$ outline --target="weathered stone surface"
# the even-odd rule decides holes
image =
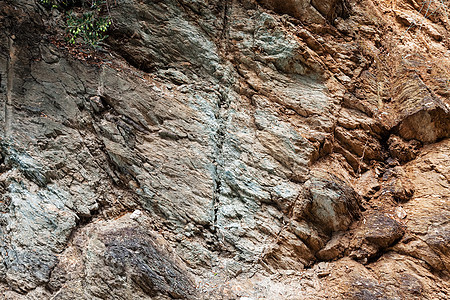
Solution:
[[[399,80],[400,84],[395,88],[397,92],[394,97],[394,103],[398,112],[397,126],[399,135],[407,140],[414,139],[424,143],[431,143],[450,136],[450,106],[434,95],[417,75],[406,74]]]
[[[387,142],[389,146],[389,152],[392,157],[397,159],[402,162],[407,162],[413,159],[417,156],[419,147],[420,147],[420,142],[414,141],[407,142],[403,140],[398,136],[392,135]]]
[[[317,23],[322,23],[326,20],[315,7],[311,5],[310,1],[300,0],[290,0],[286,1],[272,0],[262,0],[258,1],[265,5],[270,9],[276,10],[276,12],[288,14],[303,21]]]
[[[355,249],[350,252],[350,257],[356,259],[364,264],[367,264],[369,260],[379,256],[383,250],[393,245],[401,239],[405,233],[405,226],[396,220],[395,216],[382,212],[375,212],[366,216],[365,216],[360,225],[356,230],[350,244],[350,249]]]
[[[344,234],[340,233],[336,233],[338,234],[334,234],[328,243],[321,250],[316,253],[316,257],[321,260],[332,260],[337,258],[344,253],[344,252],[349,246],[349,242],[350,242],[346,237],[345,239]]]
[[[332,21],[336,18],[339,17],[343,17],[347,15],[348,13],[349,8],[348,4],[346,0],[332,0],[326,1],[312,0],[311,5],[319,11],[327,20]]]
[[[309,202],[306,206],[306,212],[300,209],[308,218],[311,222],[322,228],[325,232],[330,233],[336,231],[342,231],[347,230],[349,226],[359,215],[361,201],[358,194],[349,186],[343,181],[336,177],[329,175],[325,177],[312,177],[309,181],[305,183],[306,192],[306,196]]]
[[[413,195],[415,190],[413,183],[409,179],[405,171],[399,166],[394,167],[386,170],[381,179],[383,182],[383,186],[381,190],[381,196],[391,196],[397,201],[401,202],[405,202],[409,200]]]
[[[383,150],[381,145],[377,139],[372,136],[368,134],[363,130],[356,129],[351,131],[344,129],[338,126],[335,130],[335,136],[338,141],[345,146],[345,149],[347,149],[353,153],[361,160],[383,160],[384,156]]]
[[[404,238],[404,242],[397,245],[398,251],[415,257],[424,261],[433,268],[448,273],[449,260],[448,227],[447,221],[450,215],[448,203],[449,191],[449,181],[448,176],[450,167],[446,152],[449,147],[449,141],[447,140],[437,144],[433,147],[427,146],[421,156],[407,164],[405,169],[416,189],[413,197],[409,202],[404,205],[404,209],[408,212],[406,218],[408,229],[411,234]]]
[[[269,8],[281,13],[288,14],[305,22],[312,23],[324,23],[325,20],[332,21],[336,18],[347,15],[348,9],[346,0],[309,1],[301,0],[289,0],[285,1],[273,0],[260,0],[261,3]]]
[[[449,299],[448,203],[450,186],[448,108],[447,22],[437,0],[429,4],[436,13],[424,19],[424,26],[407,28],[423,17],[418,3],[400,0],[390,4],[379,0],[361,1],[197,1],[116,1],[109,8],[114,23],[99,51],[64,42],[64,17],[59,11],[48,11],[31,0],[0,1],[0,213],[0,298],[13,299],[345,299]]]
[[[404,229],[401,224],[391,217],[384,214],[375,214],[368,217],[364,225],[366,229],[365,228],[364,236],[367,241],[376,245],[381,248],[385,248],[389,246],[397,240],[402,237],[404,233]]]
[[[182,263],[167,252],[166,245],[156,238],[155,232],[148,228],[148,219],[142,214],[133,221],[131,213],[109,222],[100,222],[91,224],[75,235],[72,244],[60,256],[59,263],[52,272],[50,279],[51,290],[58,291],[56,299],[79,298],[97,298],[102,299],[113,298],[122,299],[131,298],[138,299],[148,297],[159,299],[173,298],[178,299],[195,298],[194,284]],[[83,286],[89,287],[85,290],[78,290]],[[70,260],[76,263],[69,264]]]

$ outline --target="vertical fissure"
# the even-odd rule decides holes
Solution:
[[[217,233],[217,227],[218,212],[220,200],[220,195],[222,186],[221,177],[221,167],[223,156],[223,147],[225,136],[225,131],[224,127],[226,126],[223,113],[223,109],[227,109],[229,105],[226,92],[222,90],[223,91],[219,91],[219,97],[217,105],[217,110],[216,119],[218,124],[218,128],[216,134],[216,151],[214,159],[214,185],[213,208],[213,230]],[[228,17],[230,6],[230,2],[233,0],[225,0],[223,4],[222,27],[220,38],[219,45],[223,45],[223,49],[226,53],[228,50]]]
[[[228,15],[230,7],[230,0],[225,0],[223,5],[222,27],[223,25],[222,30],[220,36],[220,44],[224,45],[223,48],[227,53],[228,49],[228,42],[229,38],[228,29]]]
[[[13,39],[9,37],[8,42],[8,47],[9,51],[7,59],[7,63],[6,74],[7,78],[6,83],[6,101],[4,109],[4,113],[5,119],[4,118],[5,125],[4,123],[4,128],[5,138],[9,138],[11,134],[12,120],[12,96],[14,71],[15,57],[15,51]]]
[[[216,120],[218,124],[218,128],[216,132],[216,148],[214,158],[214,183],[213,206],[213,229],[216,233],[217,229],[217,224],[218,212],[220,201],[219,197],[221,192],[222,185],[221,178],[221,169],[223,161],[223,148],[225,137],[225,117],[223,114],[223,109],[227,109],[228,105],[227,95],[223,90],[219,95],[217,106]]]

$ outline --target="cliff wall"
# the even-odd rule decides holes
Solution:
[[[64,15],[30,0],[0,1],[0,190],[0,295],[6,299],[429,299],[450,299],[449,271],[450,265],[450,114],[449,1],[315,0],[220,0],[110,1],[110,16],[113,23],[100,50],[67,43],[64,38]]]

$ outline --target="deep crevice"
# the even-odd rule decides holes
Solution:
[[[222,22],[223,22],[222,26],[221,34],[219,39],[222,45],[224,45],[224,49],[226,54],[228,51],[229,40],[228,25],[228,17],[230,2],[230,0],[225,0],[224,4],[223,5],[223,11]]]
[[[219,98],[217,104],[217,108],[216,119],[218,124],[218,128],[216,132],[216,147],[214,156],[213,160],[214,168],[214,181],[213,208],[213,231],[216,232],[217,228],[218,206],[220,201],[219,198],[221,191],[222,184],[221,182],[220,167],[223,148],[224,141],[225,137],[224,128],[224,122],[223,117],[221,114],[221,110],[227,107],[227,97],[224,93],[220,93]]]

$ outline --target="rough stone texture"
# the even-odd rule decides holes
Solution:
[[[400,239],[405,234],[405,227],[393,217],[384,213],[376,212],[366,217],[356,231],[353,239],[350,244],[350,248],[356,249],[350,253],[350,257],[354,258],[366,264],[368,259],[372,259],[377,255],[379,255],[380,251],[390,246]]]
[[[278,0],[260,0],[259,2],[269,8],[281,13],[285,13],[308,23],[323,23],[327,20],[333,20],[338,17],[346,16],[348,9],[346,0],[332,0],[320,1],[314,0],[310,1],[302,0],[286,0],[282,1]]]
[[[389,146],[389,150],[391,157],[395,158],[404,163],[414,159],[417,155],[421,144],[417,141],[406,142],[399,137],[394,135],[389,137],[387,142]]]
[[[306,192],[310,198],[310,202],[308,203],[306,208],[301,207],[295,210],[299,214],[296,218],[302,218],[304,213],[309,220],[325,231],[330,233],[338,231],[343,231],[347,230],[350,224],[359,216],[360,200],[359,195],[349,186],[343,181],[332,176],[328,176],[324,178],[316,177],[312,177],[305,185]]]
[[[273,10],[279,13],[287,14],[304,21],[315,23],[323,23],[324,19],[320,12],[315,9],[308,1],[302,0],[290,0],[286,1],[272,0],[260,0],[261,4],[272,10]]]
[[[0,1],[0,99],[1,103],[0,172],[0,296],[7,299],[429,299],[449,299],[450,295],[449,207],[450,165],[448,23],[443,6],[449,3],[430,0],[429,15],[414,1],[225,1],[214,0],[120,1],[109,7],[114,24],[100,51],[64,43],[64,21],[57,11],[50,12],[30,0]]]
[[[426,143],[431,143],[449,136],[450,132],[450,106],[435,96],[417,75],[412,75],[407,73],[397,80],[401,83],[393,88],[397,91],[394,96],[396,107],[399,113],[399,117],[397,122],[398,132],[400,136],[408,140],[414,139]]]
[[[195,298],[194,283],[188,276],[182,262],[173,258],[163,241],[159,240],[149,224],[149,220],[138,210],[133,213],[125,215],[111,222],[95,222],[84,227],[74,238],[70,247],[66,249],[59,259],[59,263],[52,272],[49,282],[50,291],[57,292],[54,299],[66,299],[70,297],[77,299],[89,298],[94,299],[128,299],[132,298],[139,299],[149,297],[156,299]],[[85,291],[82,287],[88,287]]]

